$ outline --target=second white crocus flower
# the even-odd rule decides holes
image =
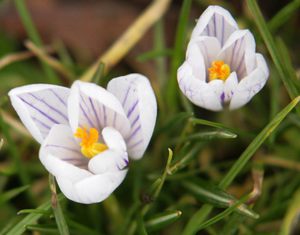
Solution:
[[[196,105],[214,111],[222,110],[227,104],[230,109],[236,109],[246,104],[256,93],[260,91],[267,81],[269,74],[267,65],[263,56],[255,51],[255,41],[253,36],[249,30],[240,30],[236,22],[228,11],[218,6],[209,6],[203,13],[199,19],[192,33],[191,39],[188,45],[186,56],[186,60],[178,70],[178,80],[180,89],[188,99]]]
[[[157,105],[153,90],[147,78],[137,73],[112,79],[106,89],[91,83],[76,81],[70,89],[59,86],[42,84],[30,85],[13,89],[9,93],[12,104],[24,124],[32,135],[41,145],[39,156],[42,163],[49,172],[54,175],[61,190],[67,198],[76,202],[89,204],[99,202],[108,197],[119,185],[123,180],[127,172],[127,166],[129,162],[128,156],[133,159],[138,159],[142,157],[148,145],[153,132],[157,113]]]

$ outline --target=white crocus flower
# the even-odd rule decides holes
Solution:
[[[267,81],[269,74],[268,68],[264,58],[261,54],[255,52],[255,41],[253,36],[249,30],[240,30],[237,24],[228,11],[218,6],[209,6],[203,13],[199,19],[192,33],[191,39],[188,45],[185,61],[178,70],[178,80],[180,89],[188,99],[196,105],[214,111],[220,111],[228,104],[230,109],[236,109],[246,104],[256,93],[260,91]]]
[[[9,93],[12,104],[24,124],[32,135],[41,145],[39,156],[42,163],[49,172],[55,176],[61,190],[67,198],[76,202],[89,204],[99,202],[108,197],[119,185],[123,180],[127,172],[128,156],[133,159],[140,159],[144,153],[152,135],[157,115],[157,105],[153,90],[147,78],[137,73],[112,79],[106,89],[91,83],[75,81],[70,89],[59,86],[42,84],[30,85],[13,89]]]

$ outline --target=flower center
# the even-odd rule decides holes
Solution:
[[[98,143],[99,134],[97,130],[94,128],[90,128],[89,131],[85,128],[82,128],[78,127],[74,136],[81,139],[81,144],[80,142],[81,150],[82,153],[85,157],[90,158],[91,158],[104,151],[109,148],[104,144],[102,143]]]
[[[209,81],[215,80],[216,79],[220,79],[224,81],[227,79],[230,74],[230,67],[229,65],[224,63],[224,61],[218,60],[214,61],[213,61],[210,68],[208,68],[209,74]]]

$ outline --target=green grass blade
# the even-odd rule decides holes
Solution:
[[[25,3],[24,0],[15,0],[15,5],[17,10],[19,14],[23,25],[29,37],[37,46],[42,47],[42,40],[41,40],[37,30],[36,29],[29,13]],[[54,83],[59,84],[60,82],[58,78],[52,69],[45,63],[41,61],[41,64],[44,70],[48,77],[50,82]]]
[[[282,26],[292,17],[294,13],[296,13],[300,6],[300,0],[295,0],[289,3],[284,7],[268,22],[268,26],[270,30],[270,31],[274,32],[275,31]]]
[[[176,109],[177,105],[178,98],[177,93],[178,95],[177,74],[177,70],[182,62],[184,55],[185,42],[188,22],[189,18],[190,8],[191,8],[192,0],[184,0],[182,4],[180,15],[179,17],[174,48],[173,55],[171,62],[171,68],[169,81],[167,85],[167,93],[166,95],[168,106],[174,108],[172,109]]]
[[[26,186],[23,186],[16,188],[13,189],[3,193],[0,196],[0,206],[6,202],[17,196],[29,188],[29,185],[24,185]]]
[[[286,88],[291,99],[293,99],[297,97],[299,93],[299,92],[293,82],[292,78],[288,76],[288,73],[284,65],[285,58],[281,57],[276,44],[272,35],[269,29],[268,28],[263,16],[256,1],[257,0],[247,0],[247,3],[254,20],[258,28],[267,48],[276,67],[280,76],[280,77],[284,84]],[[298,107],[297,110],[300,115],[300,110]]]
[[[295,234],[293,231],[294,228],[295,230],[296,221],[298,220],[300,211],[300,189],[298,189],[294,195],[288,208],[285,216],[282,223],[279,235],[286,235]]]
[[[181,217],[182,213],[183,212],[176,210],[178,211],[171,211],[165,212],[155,216],[144,223],[148,231],[155,231],[159,229],[163,228],[173,223],[179,219]]]
[[[49,183],[52,195],[51,202],[52,207],[56,222],[58,229],[61,235],[69,235],[69,229],[65,219],[65,217],[58,199],[56,189],[55,177],[51,174],[49,174]]]

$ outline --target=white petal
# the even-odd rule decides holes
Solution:
[[[230,103],[230,109],[236,109],[244,105],[250,101],[252,97],[256,94],[262,89],[266,82],[268,77],[265,75],[267,75],[265,69],[265,64],[260,61],[262,57],[259,54],[257,57],[257,61],[258,67],[250,74],[246,77],[240,81],[235,91]]]
[[[102,132],[102,136],[106,145],[107,145],[109,149],[112,149],[121,152],[126,152],[126,144],[122,136],[118,131],[113,128],[109,127],[105,127]]]
[[[88,159],[83,156],[80,151],[80,146],[76,141],[69,126],[63,125],[54,125],[46,138],[43,143],[40,149],[39,156],[40,160],[47,170],[55,176],[63,176],[68,178],[73,181],[76,181],[84,177],[91,175],[91,173],[87,171]]]
[[[269,76],[269,70],[266,62],[264,58],[260,53],[256,53],[256,61],[257,67],[260,67],[264,72],[267,79]]]
[[[256,61],[250,61],[250,59],[255,60],[255,57],[252,55],[255,55],[255,42],[254,38],[252,34],[249,30],[238,30],[231,34],[226,43],[218,56],[218,58],[225,61],[225,63],[229,64],[232,72],[236,72],[239,79],[243,78],[247,74],[245,58],[246,50],[248,55],[247,59],[248,69],[250,68],[250,62],[254,63]]]
[[[234,31],[238,29],[237,23],[236,22],[231,15],[227,10],[219,6],[209,6],[202,14],[199,19],[196,26],[193,31],[192,35],[192,39],[193,37],[202,36],[209,36],[218,38],[219,41],[221,45],[225,45],[224,44],[228,38]]]
[[[120,184],[124,179],[128,170],[118,171],[119,172],[107,173],[98,175],[94,175],[78,182],[74,183],[66,178],[60,177],[56,178],[59,186],[64,195],[71,200],[80,203],[88,204],[101,202],[107,198]]]
[[[68,113],[72,130],[75,132],[78,127],[95,128],[99,130],[99,131],[106,127],[113,127],[119,131],[124,138],[130,135],[130,124],[127,118],[123,108],[117,98],[103,88],[95,84],[77,81],[72,85],[70,95],[68,101]]]
[[[192,42],[193,43],[189,43],[187,50],[186,56],[186,60],[190,65],[191,66],[194,77],[200,80],[205,81],[206,81],[206,64],[204,59],[205,58],[203,57],[207,55],[203,55],[197,44]]]
[[[206,79],[206,74],[207,68],[211,66],[212,61],[216,60],[217,56],[219,53],[221,49],[220,44],[216,38],[212,37],[202,36],[204,37],[198,37],[191,40],[188,46],[187,51],[187,56],[186,60],[188,61],[190,65],[192,65],[195,77],[199,78],[201,80],[205,81]],[[204,66],[203,64],[202,60],[203,62],[204,60]]]
[[[126,152],[120,152],[109,149],[105,151],[92,158],[89,162],[89,163],[88,167],[91,172],[95,174],[101,174],[109,172],[116,172],[122,170],[128,166],[128,157]]]
[[[235,72],[232,72],[228,78],[226,80],[224,86],[224,95],[222,97],[223,103],[230,101],[238,85],[238,80],[237,76]]]
[[[178,70],[177,77],[180,89],[189,100],[196,105],[203,108],[214,111],[218,111],[223,109],[220,99],[221,98],[216,95],[214,88],[207,83],[198,79],[196,79],[193,75],[191,66],[186,62],[184,62],[184,63]]]
[[[221,97],[224,90],[224,83],[223,81],[219,79],[214,79],[216,80],[213,80],[208,83],[210,87],[212,87],[213,90],[216,96],[220,98],[221,101]]]
[[[13,106],[22,121],[26,127],[35,139],[41,144],[44,138],[48,135],[49,131],[54,124],[68,124],[67,111],[67,106],[66,101],[69,94],[69,89],[59,86],[43,84],[36,84],[34,85],[29,85],[16,88],[11,90],[9,93],[10,98]]]
[[[129,120],[131,124],[131,131],[129,136],[125,139],[129,156],[134,159],[140,159],[143,155],[150,141],[154,128],[156,120],[157,112],[157,105],[155,96],[149,80],[145,77],[139,74],[132,74],[125,76],[116,78],[111,80],[106,89],[116,96],[122,104]]]

